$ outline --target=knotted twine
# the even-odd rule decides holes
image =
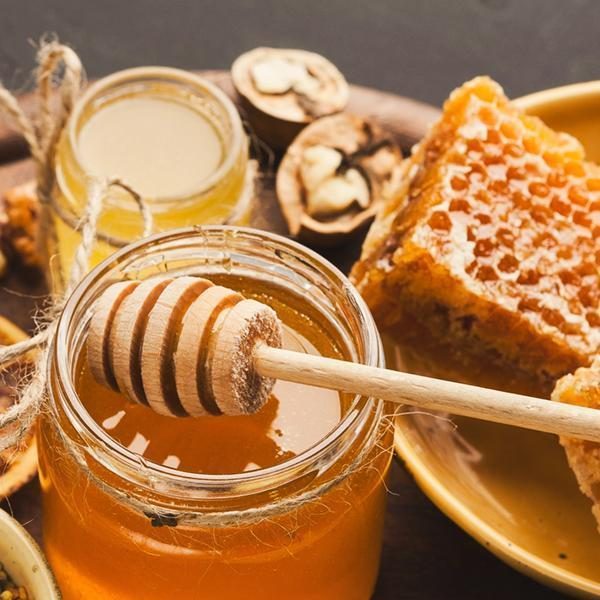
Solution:
[[[26,115],[13,95],[0,83],[0,114],[8,118],[27,141],[36,167],[36,191],[40,206],[40,230],[43,235],[55,236],[51,215],[52,197],[55,184],[55,157],[57,145],[84,82],[84,72],[78,56],[72,49],[54,40],[42,44],[38,52],[36,77],[39,112],[35,121]],[[97,226],[106,193],[111,186],[119,186],[132,196],[138,207],[144,223],[143,236],[149,236],[153,227],[151,212],[138,194],[123,182],[113,179],[89,178],[86,207],[78,226],[81,238],[63,294],[55,298],[45,315],[45,324],[30,339],[0,348],[0,367],[38,349],[31,377],[20,391],[17,401],[7,410],[0,414],[0,451],[17,446],[25,440],[42,407],[46,392],[49,347],[55,333],[63,307],[70,294],[88,270],[90,256],[98,237]],[[214,527],[223,527],[255,523],[269,517],[287,513],[310,502],[318,500],[358,470],[370,466],[373,461],[372,454],[382,436],[382,429],[377,421],[371,426],[359,451],[327,481],[288,498],[272,501],[255,508],[208,512],[174,512],[149,503],[144,499],[108,485],[91,470],[85,456],[85,449],[71,445],[71,454],[88,478],[104,491],[137,511],[142,512],[155,523],[172,525],[181,524]],[[243,193],[252,194],[255,164],[251,164]],[[54,91],[59,93],[59,105],[54,111],[51,103]],[[59,431],[63,442],[68,443],[64,434]],[[148,480],[154,480],[149,472]]]
[[[40,237],[54,236],[54,229],[50,211],[55,180],[55,157],[57,145],[84,82],[84,72],[78,56],[73,50],[53,40],[42,44],[37,54],[36,89],[39,109],[35,119],[30,119],[23,111],[14,95],[0,82],[0,115],[4,115],[24,137],[28,144],[35,167],[36,194],[40,205]],[[30,339],[0,348],[0,366],[10,363],[39,347],[29,380],[19,391],[17,402],[0,414],[0,452],[24,441],[41,408],[46,388],[46,376],[49,345],[55,332],[59,317],[66,300],[88,269],[89,259],[96,240],[96,229],[104,198],[109,187],[118,186],[130,193],[138,205],[144,222],[144,236],[150,235],[152,228],[152,216],[141,197],[125,184],[117,180],[90,178],[87,187],[87,203],[78,227],[81,235],[81,242],[76,251],[69,278],[62,295],[55,298],[43,317],[45,324]],[[53,100],[58,94],[58,106],[52,106]]]

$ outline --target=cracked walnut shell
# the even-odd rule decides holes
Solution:
[[[320,119],[303,130],[290,146],[282,161],[277,174],[276,187],[277,196],[291,234],[310,244],[318,246],[334,246],[363,228],[372,220],[384,198],[390,192],[402,159],[401,151],[376,124],[350,114],[340,114]]]

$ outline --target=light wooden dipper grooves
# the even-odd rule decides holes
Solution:
[[[118,389],[132,400],[146,404],[159,413],[173,416],[217,414],[233,415],[254,413],[264,405],[276,379],[305,384],[369,396],[396,403],[412,405],[428,410],[438,410],[566,436],[600,442],[600,411],[593,409],[394,371],[281,349],[281,323],[272,308],[253,300],[244,299],[239,293],[198,278],[187,277],[176,279],[151,279],[138,284],[117,283],[107,289],[98,301],[88,335],[88,359],[92,373],[101,384],[112,385],[113,377]]]
[[[281,347],[281,324],[274,311],[264,304],[248,299],[228,288],[214,285],[206,279],[186,276],[172,279],[149,279],[142,282],[118,282],[107,288],[97,300],[88,335],[88,361],[91,373],[99,383],[119,391],[132,401],[142,404],[161,414],[171,416],[237,415],[257,412],[267,400],[274,384],[274,379],[258,375],[252,364],[254,346],[261,342],[276,347]]]

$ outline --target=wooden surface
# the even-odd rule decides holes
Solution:
[[[449,599],[503,599],[507,598],[552,599],[561,596],[516,573],[475,542],[435,508],[414,483],[409,473],[397,459],[392,466],[389,487],[389,498],[382,563],[375,600],[389,600],[403,598]],[[405,150],[422,136],[427,126],[437,115],[437,110],[427,105],[397,96],[353,85],[349,110],[361,116],[374,117],[393,134]],[[4,287],[0,289],[0,312],[25,328],[31,328],[33,316],[42,299],[43,287],[41,280],[19,273],[12,273],[2,283]],[[0,122],[0,192],[31,177],[31,162],[25,159],[25,145]],[[38,484],[35,480],[2,504],[4,508],[11,511],[36,538],[40,539],[41,520]],[[359,242],[327,252],[328,258],[346,270],[358,254]],[[231,94],[231,85],[227,74],[219,71],[203,72]],[[29,111],[34,107],[34,100],[29,96],[24,98],[24,104]],[[281,225],[280,215],[272,214],[272,219]],[[266,195],[272,195],[272,189],[266,188]]]

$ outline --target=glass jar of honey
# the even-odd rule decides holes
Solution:
[[[273,306],[284,324],[284,347],[383,367],[381,340],[367,307],[343,274],[317,254],[283,237],[250,229],[217,226],[182,229],[157,235],[120,250],[89,273],[70,298],[62,315],[52,352],[49,376],[49,409],[40,418],[39,439],[45,549],[66,600],[85,598],[153,599],[162,597],[195,598],[325,599],[364,600],[371,596],[378,572],[386,500],[385,479],[392,455],[392,434],[383,404],[377,400],[278,381],[266,406],[253,416],[164,417],[141,405],[128,404],[122,396],[95,383],[85,363],[86,337],[93,303],[107,286],[119,280],[188,275],[204,277]]]
[[[156,231],[198,224],[247,223],[250,195],[245,184],[247,172],[248,142],[237,110],[225,93],[212,83],[187,71],[160,67],[141,67],[117,72],[92,84],[76,104],[58,145],[55,162],[56,176],[53,210],[54,236],[49,236],[53,288],[58,289],[81,238],[76,230],[86,204],[90,177],[118,178],[138,193],[152,211]],[[99,241],[92,259],[95,264],[119,247],[142,236],[143,224],[138,206],[126,191],[113,186],[105,199],[98,230]]]

